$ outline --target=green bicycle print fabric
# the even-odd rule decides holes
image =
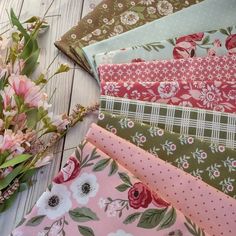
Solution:
[[[236,182],[235,178],[236,170],[236,151],[224,147],[224,146],[211,143],[203,142],[196,138],[191,136],[177,134],[169,132],[154,126],[150,126],[142,123],[137,123],[130,119],[123,116],[117,116],[103,112],[99,114],[99,120],[98,125],[119,136],[131,142],[137,146],[162,159],[200,179],[228,195],[236,199]]]

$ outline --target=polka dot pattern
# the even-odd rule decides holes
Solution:
[[[231,236],[235,235],[236,229],[235,213],[236,211],[236,202],[234,198],[229,197],[221,192],[177,168],[161,160],[156,158],[150,154],[130,143],[118,137],[93,123],[87,135],[87,139],[122,165],[126,167],[130,172],[168,201],[175,207],[201,227],[205,229],[210,235],[224,235]]]

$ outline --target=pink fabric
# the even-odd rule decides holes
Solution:
[[[160,198],[159,194],[153,192],[142,183],[127,170],[118,164],[115,168],[116,172],[110,173],[110,165],[97,165],[104,160],[108,160],[107,164],[113,164],[112,159],[89,142],[84,142],[72,156],[70,156],[66,164],[55,178],[51,188],[44,193],[37,202],[31,213],[27,215],[24,223],[13,231],[12,236],[73,236],[77,235],[90,236],[135,236],[148,234],[148,236],[158,236],[179,235],[192,236],[186,226],[192,227],[189,222],[181,212],[175,209],[167,202]],[[156,218],[150,216],[151,222],[146,222],[144,215],[145,211],[147,215],[156,213]],[[135,220],[124,223],[125,219],[134,213],[137,214]],[[91,192],[86,194],[81,194],[81,189]],[[135,191],[139,191],[139,198],[135,198]],[[125,186],[125,189],[118,190],[118,186]],[[195,230],[203,231],[196,226]],[[54,206],[49,206],[49,202]],[[162,221],[157,219],[162,217]],[[157,212],[161,213],[158,216]],[[175,214],[170,215],[171,212]]]
[[[227,112],[232,113],[236,112],[236,82],[209,81],[205,81],[179,80],[181,81],[147,82],[122,82],[124,81],[116,82],[111,82],[101,81],[101,91],[102,95],[106,95],[110,96],[119,97],[144,101],[161,103],[184,106],[214,110]]]
[[[122,64],[107,64],[99,66],[99,70],[100,80],[109,81],[113,81],[117,82],[122,81],[161,81],[192,80],[216,80],[231,81],[235,81],[236,75],[236,55],[215,56],[199,57],[181,59],[176,59],[159,61],[147,62],[142,62]]]
[[[236,203],[235,199],[229,197],[198,179],[167,163],[159,159],[130,143],[122,139],[94,124],[93,123],[87,135],[87,139],[114,159],[130,171],[130,172],[137,177],[151,189],[160,193],[168,201],[187,216],[195,220],[193,221],[203,228],[211,235],[219,236],[221,235],[234,236],[236,231]]]

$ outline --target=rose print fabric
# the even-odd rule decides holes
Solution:
[[[173,204],[178,209],[186,215],[194,219],[197,224],[206,230],[211,235],[234,235],[236,229],[235,218],[236,200],[227,196],[221,192],[210,186],[198,179],[188,174],[183,174],[183,171],[150,154],[134,145],[120,138],[98,126],[93,124],[87,136],[87,139],[128,169],[129,169],[131,173],[137,177],[152,189],[160,192],[165,199]]]
[[[214,30],[213,31],[197,33],[167,40],[156,42],[151,42],[141,45],[134,46],[127,48],[99,54],[95,55],[94,59],[97,67],[102,64],[117,64],[134,62],[147,61],[158,60],[188,58],[197,56],[197,57],[217,55],[231,54],[236,53],[236,46],[235,42],[236,38],[236,26],[232,26],[224,29]]]
[[[100,101],[100,113],[108,112],[114,115],[122,115],[137,122],[159,127],[168,131],[178,133],[182,135],[186,135],[195,136],[201,140],[225,146],[229,148],[236,149],[236,118],[235,114],[207,110],[188,107],[184,107],[164,104],[132,100],[128,99],[108,96],[101,96]],[[102,119],[103,115],[98,116]]]
[[[221,110],[225,112],[236,113],[236,86],[235,82],[209,81],[197,81],[185,80],[187,81],[179,80],[181,81],[177,81],[149,82],[109,82],[101,81],[101,91],[102,95],[106,95],[111,96],[139,100],[143,101],[163,103],[167,104],[183,106],[188,106],[212,110]]]
[[[116,1],[114,6],[112,7],[113,1],[109,1],[109,4],[103,3],[100,4],[96,12],[96,16],[100,13],[102,15],[98,17],[104,19],[99,20],[95,18],[94,21],[98,21],[101,23],[94,26],[92,30],[86,34],[83,33],[83,37],[79,37],[75,42],[70,45],[73,51],[79,59],[82,55],[82,47],[90,45],[94,43],[120,34],[130,30],[138,27],[159,18],[166,16],[204,0],[187,0],[189,1],[182,0],[178,1],[172,0],[136,0],[134,1],[120,0]],[[110,14],[112,16],[106,19],[104,23],[105,16]],[[92,23],[92,19],[88,18],[87,23]],[[76,31],[81,31],[81,27],[77,26]],[[85,64],[84,58],[81,58]],[[110,8],[112,10],[106,10]],[[73,50],[74,47],[77,50]],[[100,9],[102,5],[102,10]],[[86,66],[89,68],[89,65]]]
[[[83,17],[81,21],[79,21],[77,25],[72,28],[62,36],[60,40],[56,41],[55,44],[59,49],[76,62],[83,67],[85,66],[82,60],[78,58],[70,51],[70,47],[75,44],[75,42],[82,38],[91,33],[91,37],[99,32],[98,28],[105,24],[106,24],[113,20],[115,16],[120,14],[125,11],[131,7],[130,1],[122,0],[103,0],[87,15]],[[137,3],[140,0],[134,0],[133,2]]]
[[[227,27],[236,21],[236,0],[227,0],[227,4],[223,1],[208,0],[199,3],[168,16],[159,19],[127,32],[88,46],[84,47],[83,51],[95,75],[97,75],[97,73],[94,61],[94,55],[123,48],[131,47],[135,45],[145,44],[151,41],[159,41],[196,33],[197,32],[203,32]],[[77,49],[78,53],[80,53],[80,48]]]
[[[236,199],[236,181],[235,177],[236,171],[236,152],[221,145],[217,145],[213,143],[202,142],[198,139],[191,136],[177,134],[166,131],[155,126],[151,126],[134,122],[130,119],[123,116],[115,116],[108,113],[103,113],[99,115],[104,119],[99,120],[98,125],[122,138],[126,139],[137,146],[162,159],[192,175],[201,179],[205,182],[232,197]]]
[[[196,234],[201,235],[208,235],[204,230],[198,227],[192,220],[193,216],[186,217],[169,202],[162,198],[158,191],[151,189],[131,174],[128,170],[124,168],[114,159],[108,156],[88,142],[83,142],[76,150],[74,154],[70,156],[66,164],[54,179],[52,184],[37,202],[31,213],[26,216],[22,224],[12,232],[13,236],[19,235],[30,236],[34,235],[41,236],[77,235],[88,236],[132,236],[143,235],[146,233],[151,236],[157,235],[164,236],[176,235],[180,236],[184,235],[189,236]],[[225,209],[223,212],[228,209],[228,204],[226,201]]]
[[[142,81],[149,82],[153,81],[157,82],[167,81],[190,80],[198,80],[202,81],[206,80],[219,81],[235,81],[236,77],[236,54],[231,55],[199,57],[192,58],[164,60],[160,61],[144,62],[135,63],[119,64],[113,64],[101,65],[99,69],[100,80],[120,82],[121,81]]]

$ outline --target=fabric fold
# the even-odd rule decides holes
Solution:
[[[125,48],[108,52],[98,54],[94,56],[95,63],[97,68],[102,64],[118,64],[136,62],[145,61],[162,60],[187,58],[196,57],[203,57],[209,55],[222,55],[230,53],[232,54],[236,52],[236,47],[234,43],[233,43],[236,37],[236,26],[230,26],[225,28],[204,32],[195,32],[194,34],[186,35],[161,41],[151,41],[147,43],[139,45],[132,45],[132,47]]]
[[[125,82],[126,81],[114,82],[108,82],[101,80],[101,94],[111,96],[150,102],[163,103],[172,105],[183,106],[206,109],[207,110],[217,110],[221,109],[225,112],[234,113],[236,112],[236,86],[235,82],[229,81],[218,81],[214,80],[208,81],[209,80],[202,81],[194,80],[196,81],[188,80],[171,81],[155,82],[147,82],[143,81],[135,82],[131,81]]]
[[[98,68],[100,77],[100,80],[110,81],[114,82],[125,81],[155,82],[169,81],[188,80],[196,80],[203,81],[207,80],[214,81],[235,81],[236,77],[236,54],[231,55],[215,56],[200,57],[181,59],[175,59],[158,61],[146,62],[133,63],[115,64],[108,64],[102,65]]]
[[[192,136],[178,134],[161,129],[155,126],[151,126],[141,123],[141,124],[123,116],[116,116],[108,113],[104,113],[103,119],[98,121],[98,125],[122,138],[147,151],[153,155],[200,179],[210,185],[230,196],[236,199],[236,181],[235,177],[236,169],[236,152],[221,145],[217,145],[213,143],[203,142]]]
[[[175,13],[149,23],[120,35],[96,43],[83,48],[83,51],[95,75],[97,75],[96,68],[94,62],[94,55],[101,53],[124,48],[131,47],[134,45],[144,44],[150,42],[150,38],[153,41],[159,41],[176,37],[180,37],[184,35],[193,34],[197,32],[208,31],[226,27],[232,24],[236,19],[235,10],[236,12],[236,0],[216,1],[218,0],[206,0]],[[75,50],[80,50],[80,48],[75,48]]]
[[[146,234],[151,236],[158,235],[163,236],[182,235],[191,236],[193,232],[203,235],[209,235],[200,228],[191,219],[184,216],[180,211],[176,209],[168,202],[160,197],[159,192],[153,191],[123,167],[92,144],[86,141],[81,143],[76,150],[74,154],[69,157],[66,164],[54,179],[52,184],[37,202],[31,213],[26,216],[23,223],[11,233],[15,236],[18,235],[30,236],[34,235],[43,236],[77,235],[90,236],[134,236]]]
[[[99,117],[101,120],[104,115],[103,112],[108,112],[115,115],[123,115],[137,122],[149,124],[153,126],[157,126],[168,131],[172,131],[176,133],[195,136],[201,140],[226,146],[229,148],[236,149],[236,118],[235,114],[207,110],[188,107],[183,107],[158,103],[146,102],[108,96],[101,96],[100,101],[100,113]]]
[[[157,158],[132,144],[127,142],[111,133],[96,125],[93,123],[87,135],[87,139],[121,164],[129,170],[132,174],[136,176],[148,186],[156,191],[161,193],[166,200],[172,202],[173,205],[188,217],[194,218],[196,223],[206,230],[210,235],[234,235],[236,229],[235,218],[236,201],[196,178],[186,173],[184,175],[183,171]]]

